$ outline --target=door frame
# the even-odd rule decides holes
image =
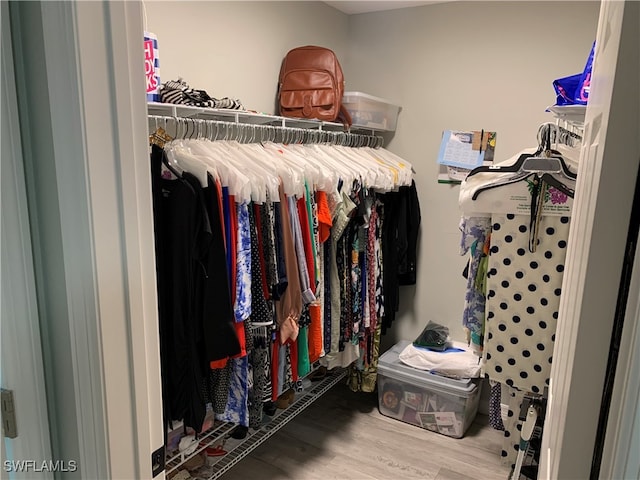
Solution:
[[[579,177],[577,181],[571,229],[569,237],[548,399],[548,406],[542,443],[540,477],[552,479],[590,478],[592,454],[595,446],[614,320],[617,306],[636,182],[640,160],[638,105],[638,33],[639,3],[632,1],[603,1],[601,5],[589,102],[586,113]],[[619,415],[624,405],[615,397],[610,410],[612,416]],[[614,451],[606,449],[602,465],[609,465]],[[637,302],[638,292],[631,292],[630,306]]]
[[[16,48],[16,74],[30,218],[34,236],[33,249],[43,341],[53,458],[78,461],[77,478],[152,478],[152,453],[163,446],[154,242],[148,153],[146,145],[147,129],[141,2],[102,2],[13,2],[9,4]]]
[[[3,1],[0,5],[1,35],[0,103],[1,109],[1,174],[0,245],[1,264],[0,283],[0,387],[12,391],[15,409],[17,436],[13,438],[4,438],[4,423],[2,428],[1,469],[11,478],[27,478],[28,472],[8,467],[5,461],[33,461],[40,465],[45,461],[52,459],[46,396],[38,310],[27,201],[14,71],[14,61],[8,3]],[[44,479],[53,478],[52,473],[44,472],[39,476]]]
[[[77,447],[87,477],[96,472],[115,478],[151,478],[151,452],[163,444],[151,196],[146,145],[147,127],[143,66],[142,19],[140,2],[39,2],[39,33],[43,52],[48,126],[55,184],[47,198],[58,205],[58,253],[63,264],[56,277],[65,293],[64,315],[49,326],[57,333],[71,336],[71,351],[57,359],[55,350],[46,358],[58,366],[51,379],[67,367],[72,374],[73,406],[78,420],[66,436],[79,436],[82,440]],[[547,425],[543,440],[541,478],[588,478],[588,464],[583,472],[585,453],[593,449],[608,347],[602,350],[603,339],[610,336],[626,236],[635,175],[621,176],[602,165],[623,163],[627,171],[637,172],[638,158],[621,157],[615,146],[629,129],[607,128],[615,119],[601,114],[595,105],[619,107],[622,100],[616,91],[598,93],[597,86],[610,71],[623,72],[624,64],[605,71],[599,52],[614,45],[619,40],[623,13],[633,2],[602,2],[598,44],[581,169],[572,224],[560,312],[561,323],[557,333]],[[38,157],[31,152],[27,167],[30,209],[36,203]],[[34,251],[40,308],[47,305],[45,292],[54,286],[41,284],[46,264],[40,252]],[[56,233],[36,207],[31,220],[41,227],[36,242]],[[34,146],[38,132],[32,132],[27,144]],[[64,121],[72,125],[58,136]],[[37,111],[22,126],[29,127]],[[90,388],[80,382],[91,377]],[[28,105],[22,105],[22,113],[29,113]],[[62,33],[60,24],[70,26]]]

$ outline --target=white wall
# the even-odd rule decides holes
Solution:
[[[309,1],[298,2],[244,1],[219,2],[215,1],[146,1],[147,29],[158,36],[161,82],[180,76],[194,88],[203,89],[214,98],[228,97],[239,98],[247,109],[270,114],[274,114],[278,77],[281,61],[289,49],[299,46],[313,44],[332,48],[341,60],[345,56],[348,43],[348,16],[321,2]]]
[[[161,81],[181,76],[194,87],[206,89],[213,97],[239,97],[247,108],[273,114],[278,72],[282,58],[289,49],[302,44],[319,44],[335,50],[344,69],[347,90],[361,91],[391,100],[402,106],[396,133],[387,146],[414,164],[422,212],[418,281],[416,287],[402,287],[401,308],[395,324],[383,340],[384,348],[398,340],[415,338],[430,319],[448,326],[454,339],[463,340],[461,321],[465,282],[461,275],[466,260],[458,254],[459,234],[458,187],[438,184],[436,159],[441,132],[446,129],[483,129],[497,131],[496,159],[505,159],[534,143],[539,124],[552,118],[543,110],[555,100],[551,82],[557,78],[582,71],[596,32],[600,2],[456,2],[348,16],[320,2],[182,2],[146,1],[148,29],[159,36]]]
[[[444,129],[481,129],[497,131],[496,160],[505,160],[527,146],[535,145],[538,125],[553,118],[543,110],[555,101],[552,80],[582,71],[596,33],[600,2],[455,2],[350,16],[349,26],[349,51],[346,59],[345,75],[352,88],[388,99],[402,106],[396,133],[388,147],[414,164],[422,214],[422,221],[417,284],[415,288],[403,287],[400,311],[395,324],[383,341],[384,348],[398,340],[415,338],[429,320],[448,325],[452,338],[460,340],[464,338],[461,321],[465,282],[461,274],[466,260],[459,255],[458,207],[457,202],[459,187],[437,184],[438,167],[436,161],[441,134]]]

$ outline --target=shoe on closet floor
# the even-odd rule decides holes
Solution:
[[[271,401],[265,401],[267,402],[263,402],[263,411],[265,415],[272,416],[276,414],[277,408],[275,402]]]
[[[275,403],[276,407],[279,409],[285,409],[294,402],[295,398],[295,394],[293,390],[294,389],[290,389],[285,392],[279,396]]]
[[[242,425],[238,425],[233,431],[230,436],[235,439],[242,439],[246,438],[248,431],[248,427]]]
[[[257,429],[261,428],[271,423],[273,419],[273,416],[270,416],[266,414],[264,414],[260,425]]]
[[[316,381],[324,379],[327,375],[328,371],[326,367],[324,366],[320,366],[307,377],[312,381]]]
[[[199,445],[199,441],[195,437],[195,435],[186,435],[180,439],[179,446],[179,450],[182,455],[186,456],[190,455],[197,449]]]

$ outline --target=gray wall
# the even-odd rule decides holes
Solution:
[[[503,160],[534,143],[538,125],[553,118],[543,110],[555,100],[551,82],[556,78],[581,72],[596,32],[600,2],[456,2],[348,16],[320,2],[145,2],[149,29],[158,35],[162,80],[182,76],[195,87],[206,89],[213,97],[238,96],[247,108],[273,114],[280,60],[289,49],[302,44],[319,44],[336,50],[345,72],[347,90],[361,91],[393,101],[402,107],[396,132],[387,147],[414,164],[422,212],[418,281],[416,287],[403,287],[401,309],[393,327],[383,341],[385,348],[399,339],[414,339],[429,320],[448,325],[453,339],[464,339],[461,323],[465,283],[461,275],[466,260],[459,255],[458,187],[438,184],[436,159],[441,132],[446,129],[481,129],[497,131],[496,160]]]
[[[387,347],[399,339],[414,339],[429,320],[447,325],[453,339],[464,339],[461,320],[466,282],[461,275],[466,259],[459,255],[459,233],[458,186],[437,184],[438,167],[436,161],[442,131],[448,129],[481,129],[497,131],[496,160],[505,160],[524,148],[535,145],[538,125],[554,119],[544,109],[555,102],[552,80],[582,71],[596,34],[600,2],[455,2],[351,16],[349,26],[349,52],[346,60],[345,76],[355,89],[388,99],[402,106],[396,133],[388,147],[411,162],[415,168],[422,213],[418,282],[415,288],[403,288],[401,307],[396,323],[382,343]]]
[[[282,59],[288,50],[298,46],[311,44],[325,46],[334,50],[340,59],[345,56],[348,43],[348,16],[321,2],[309,1],[272,2],[268,1],[145,1],[147,29],[158,36],[161,82],[180,76],[194,88],[203,89],[216,98],[226,97],[239,98],[247,109],[270,114],[274,113],[278,76]]]

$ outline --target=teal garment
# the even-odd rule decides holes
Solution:
[[[318,256],[316,243],[318,232],[318,219],[312,214],[313,209],[311,201],[311,197],[309,187],[307,182],[305,179],[305,197],[308,220],[311,236],[311,244],[314,264],[313,267],[315,284],[314,286],[314,290],[317,285],[319,276]]]
[[[488,256],[482,252],[479,257],[475,279],[474,285],[476,290],[486,297],[486,288],[488,269]]]
[[[297,341],[298,343],[298,378],[302,378],[310,373],[311,369],[309,358],[308,337],[308,325],[300,328]]]

